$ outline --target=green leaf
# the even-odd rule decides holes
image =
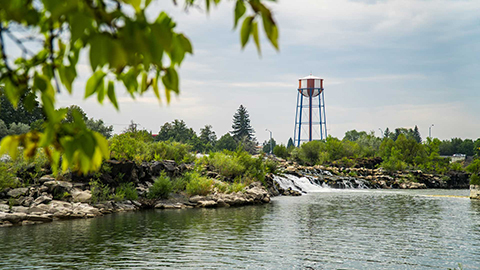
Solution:
[[[132,5],[137,12],[140,11],[141,0],[124,0],[122,1],[128,4]]]
[[[103,82],[104,84],[103,78],[104,78],[106,74],[101,70],[97,70],[88,80],[86,84],[85,97],[83,98],[87,98],[93,94],[98,90],[103,87]]]
[[[164,76],[162,78],[163,83],[167,89],[176,92],[174,93],[179,93],[179,84],[178,75],[174,67],[168,67],[166,71]]]
[[[248,42],[252,29],[252,22],[254,17],[252,16],[248,16],[250,17],[245,18],[244,23],[243,21],[242,27],[240,32],[241,36],[241,43],[243,49]]]
[[[275,21],[274,21],[271,13],[268,9],[264,8],[263,10],[262,8],[262,17],[264,29],[265,32],[272,45],[278,50],[279,49],[278,44],[278,30]]]
[[[259,37],[258,30],[258,26],[257,22],[253,22],[252,27],[252,33],[259,55],[261,55],[261,50]]]
[[[71,36],[71,44],[75,43],[75,41],[82,37],[82,36],[86,30],[91,28],[93,20],[82,12],[76,12],[76,13],[70,16],[70,20]]]
[[[73,82],[76,77],[76,74],[75,67],[71,65],[69,66],[60,66],[56,69],[59,71],[60,79],[63,85],[65,85],[65,86],[70,94],[72,93],[72,86]]]
[[[109,81],[108,83],[108,87],[107,94],[109,99],[112,103],[116,109],[117,110],[119,110],[119,108],[116,97],[115,92],[114,86],[114,82],[113,81]]]
[[[89,43],[90,45],[90,50],[89,54],[90,64],[93,72],[94,71],[95,71],[97,67],[102,67],[107,63],[111,43],[109,38],[105,37],[101,34],[98,34],[91,39]]]
[[[96,143],[92,135],[88,133],[84,132],[78,139],[79,142],[82,150],[86,155],[90,160],[93,157],[95,150]]]
[[[156,75],[153,79],[152,83],[153,89],[155,95],[159,101],[161,100],[159,92],[158,83],[158,78]]]
[[[235,8],[234,27],[235,28],[236,28],[239,20],[245,13],[246,12],[246,8],[243,0],[237,0]]]
[[[96,141],[98,147],[103,157],[108,158],[110,154],[109,148],[108,146],[108,142],[101,134],[97,132],[93,132],[94,137]]]
[[[192,54],[193,54],[193,48],[189,39],[184,36],[183,34],[178,34],[180,35],[177,35],[178,40],[185,52]]]

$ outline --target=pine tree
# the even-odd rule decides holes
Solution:
[[[295,147],[294,143],[292,139],[293,138],[289,138],[287,145],[287,148]]]
[[[421,143],[422,139],[418,128],[417,125],[416,125],[413,132],[413,138],[418,142],[416,143]]]
[[[231,133],[235,140],[240,141],[244,139],[246,139],[249,141],[254,141],[254,129],[251,127],[250,122],[249,115],[246,109],[243,105],[240,105],[240,106],[237,111],[233,117],[233,122],[232,126],[233,130]]]

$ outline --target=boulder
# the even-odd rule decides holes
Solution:
[[[22,213],[8,213],[3,217],[3,221],[7,221],[13,224],[17,224],[26,219],[27,215],[28,214]]]
[[[480,185],[470,185],[470,199],[475,199],[480,200]]]
[[[155,205],[156,210],[157,209],[182,209],[187,207],[184,204],[178,203],[173,204],[169,203],[159,203]]]
[[[92,195],[90,190],[82,190],[74,188],[71,192],[73,202],[89,202],[91,199]]]
[[[43,176],[38,180],[39,184],[44,184],[42,183],[48,182],[55,181],[55,178],[50,175],[45,175]]]
[[[15,198],[24,195],[26,195],[29,190],[29,188],[14,188],[16,189],[12,189],[7,192],[7,197],[11,197]]]
[[[70,193],[73,187],[72,183],[64,181],[46,181],[48,182],[44,182],[44,184],[48,189],[49,192],[55,195],[62,195],[66,192]]]
[[[203,196],[196,195],[194,196],[190,198],[189,197],[189,202],[194,203],[198,203],[200,201],[205,199],[205,197]]]
[[[197,207],[205,208],[209,208],[217,206],[217,202],[213,200],[202,200],[197,202]]]
[[[53,221],[53,216],[48,214],[40,215],[34,215],[30,214],[32,215],[27,215],[26,218],[27,220],[35,222],[49,222]]]
[[[37,206],[35,205],[43,204],[47,204],[51,202],[53,198],[52,197],[51,195],[43,195],[34,200],[32,205]]]

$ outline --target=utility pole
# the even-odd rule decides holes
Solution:
[[[273,154],[273,147],[272,136],[272,132],[270,130],[266,129],[264,130],[270,133],[270,154]]]
[[[433,138],[431,136],[431,129],[434,125],[433,123],[429,128],[429,138]]]

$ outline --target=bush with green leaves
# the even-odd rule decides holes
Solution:
[[[131,182],[127,183],[122,183],[116,188],[115,197],[119,200],[127,199],[128,200],[137,200],[138,198],[138,194],[136,190],[135,185]]]
[[[201,176],[200,173],[196,172],[197,171],[193,171],[191,172],[187,172],[184,176],[187,183],[186,186],[186,191],[189,196],[200,195],[204,196],[209,194],[212,192],[213,188],[214,180],[205,176]]]
[[[96,179],[92,179],[89,183],[90,187],[91,195],[92,193],[91,201],[95,203],[104,201],[112,199],[112,192],[110,186],[102,183],[100,180]]]
[[[401,151],[402,150],[397,149],[396,150],[394,146],[391,151],[391,155],[381,163],[381,167],[390,172],[396,171],[403,170],[407,168],[407,163],[403,161],[403,157]]]
[[[276,173],[278,169],[278,163],[275,161],[271,159],[266,159],[264,162],[265,166],[265,169],[267,173]]]
[[[163,173],[156,179],[154,183],[149,189],[147,196],[150,199],[167,199],[172,191],[173,191],[173,186],[170,177],[166,176],[165,172],[161,172]]]
[[[118,134],[120,135],[115,135],[109,140],[110,150],[110,156],[118,160],[130,160],[138,162],[145,161],[149,161],[149,151],[148,143],[143,140],[139,138],[133,133],[126,132],[128,133]]]
[[[287,159],[290,156],[288,150],[286,146],[282,144],[283,145],[276,145],[273,150],[273,154],[278,157],[283,159]]]
[[[149,147],[150,159],[155,160],[174,160],[178,163],[188,163],[193,162],[195,158],[191,152],[190,154],[191,146],[189,145],[177,142],[163,141],[154,143],[150,144]]]
[[[326,154],[326,146],[325,142],[321,141],[313,141],[302,144],[298,150],[298,154],[292,152],[292,156],[296,156],[300,162],[306,164],[310,165],[321,164],[328,160],[328,156],[322,154]]]
[[[473,162],[466,167],[466,171],[471,173],[470,180],[470,184],[473,185],[480,185],[480,159],[475,159]]]
[[[228,181],[232,182],[236,179],[241,179],[241,182],[248,184],[257,181],[263,182],[265,177],[265,165],[262,156],[254,157],[247,152],[240,148],[234,152],[226,150],[222,152],[211,153],[209,156],[204,157],[197,162],[216,172],[222,176]]]
[[[1,162],[0,163],[0,192],[1,192],[7,188],[15,188],[19,186],[20,184],[18,180],[17,180],[15,176],[7,166],[7,165]]]
[[[450,164],[450,170],[459,172],[464,171],[464,169],[462,165],[462,163],[458,162],[454,162]]]

